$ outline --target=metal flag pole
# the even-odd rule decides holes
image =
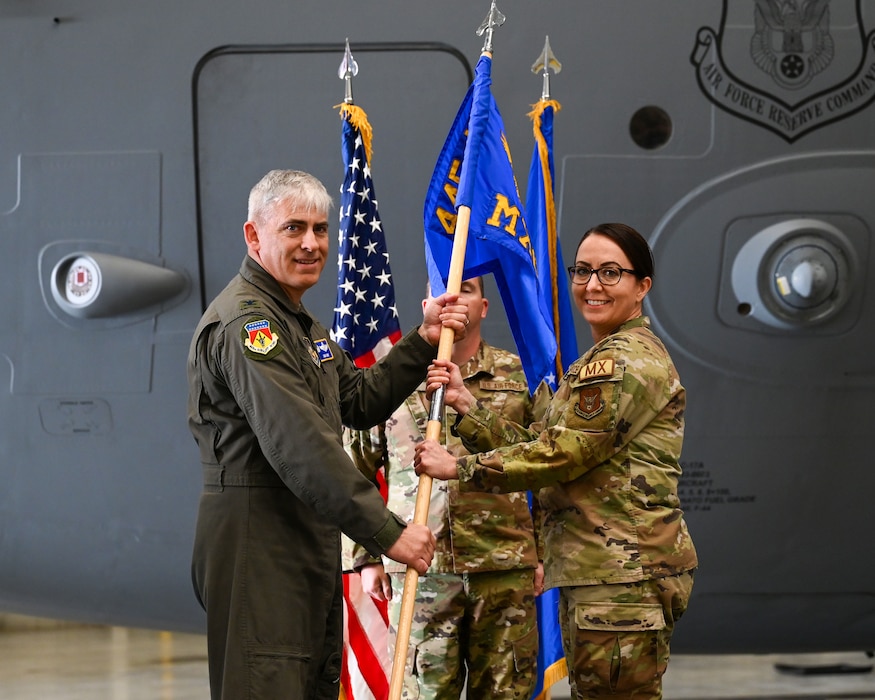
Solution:
[[[400,700],[412,625],[417,584],[419,573],[408,565],[406,572],[394,653],[388,700]],[[470,206],[461,204],[458,208],[446,290],[454,294],[460,292],[471,212]],[[443,423],[445,387],[441,386],[432,396],[426,430],[426,439],[439,440]],[[433,478],[423,473],[419,478],[413,523],[427,525]],[[492,0],[489,12],[477,31],[477,36],[486,36],[481,53],[491,57],[493,46],[492,41],[494,28],[504,23],[506,17],[498,11],[494,0]],[[454,335],[453,329],[444,327],[441,332],[437,355],[438,359],[451,360]]]
[[[552,51],[549,41],[549,36],[545,36],[545,44],[541,54],[532,66],[531,71],[536,74],[541,73],[543,77],[542,88],[541,101],[547,101],[551,99],[550,86],[550,76],[549,69],[552,68],[557,75],[561,70],[561,64],[556,58]]]
[[[550,79],[550,68],[557,74],[561,71],[561,64],[553,53],[549,41],[549,36],[545,36],[545,42],[542,52],[530,68],[533,73],[542,75],[542,91],[540,100],[531,115],[535,121],[535,135],[537,141],[540,124],[540,115],[546,107],[547,103],[554,104],[558,110],[558,103],[554,103],[551,98]],[[563,274],[562,270],[557,270],[557,253],[558,241],[554,218],[553,222],[548,221],[548,253],[552,286],[551,296],[552,302],[552,315],[557,342],[557,350],[555,360],[556,377],[561,377],[564,373],[559,331],[561,325],[558,299],[557,280],[557,274]],[[545,177],[545,182],[551,178],[548,172]],[[544,195],[546,203],[549,194],[545,191]],[[552,181],[550,187],[552,191]]]
[[[354,104],[352,93],[352,83],[351,78],[358,74],[358,66],[351,52],[348,37],[345,39],[345,48],[344,57],[338,69],[338,77],[344,80],[345,86],[344,104]]]

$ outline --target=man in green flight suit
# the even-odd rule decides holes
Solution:
[[[340,530],[377,555],[385,554],[424,573],[432,558],[435,539],[424,525],[407,524],[387,509],[379,495],[351,463],[341,444],[342,424],[364,429],[386,419],[422,379],[435,354],[442,327],[452,328],[458,339],[467,324],[465,302],[447,294],[428,305],[421,326],[407,334],[378,365],[363,371],[329,338],[329,333],[301,304],[303,293],[317,282],[328,256],[330,195],[316,178],[300,171],[276,170],[267,174],[250,192],[248,218],[243,228],[247,252],[238,274],[208,307],[194,333],[188,358],[189,426],[200,448],[204,479],[194,542],[192,577],[197,596],[206,611],[210,687],[213,700],[239,700],[243,698],[299,698],[303,700],[337,700],[342,642],[342,587],[340,571]]]

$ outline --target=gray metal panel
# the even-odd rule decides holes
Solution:
[[[207,302],[215,296],[238,271],[245,249],[242,232],[249,190],[270,168],[304,169],[320,178],[336,199],[330,223],[335,231],[339,188],[345,173],[340,146],[342,122],[336,107],[343,99],[343,81],[336,76],[344,48],[340,45],[313,52],[309,46],[259,49],[254,47],[219,52],[205,60],[196,81],[198,156],[200,186],[202,259]],[[351,45],[360,70],[353,84],[353,98],[367,114],[374,133],[371,169],[392,266],[399,304],[399,315],[404,331],[420,322],[426,278],[423,250],[422,200],[445,135],[434,128],[435,123],[450,125],[469,83],[469,66],[455,54],[429,46],[412,46],[402,51],[376,45],[359,52]],[[336,236],[332,236],[328,263],[319,283],[305,294],[304,305],[327,326],[332,322],[336,297]]]
[[[90,245],[111,242],[115,249],[139,249],[156,255],[160,249],[160,154],[143,153],[23,155],[21,159],[20,204],[0,219],[0,234],[18,249],[12,254],[18,262],[13,271],[19,277],[21,304],[6,308],[0,334],[7,337],[3,344],[14,369],[12,388],[13,394],[44,393],[93,393],[148,390],[151,380],[152,319],[114,332],[98,332],[89,338],[64,325],[51,315],[38,274],[41,253],[46,246],[62,239],[87,250]],[[23,318],[30,332],[21,332]],[[104,360],[94,363],[96,355]]]
[[[198,456],[185,424],[185,356],[192,329],[202,311],[201,281],[210,297],[235,273],[244,252],[240,232],[248,189],[271,166],[312,169],[332,189],[340,183],[340,122],[333,109],[344,93],[336,74],[346,36],[361,67],[352,89],[375,129],[374,172],[405,328],[417,323],[423,281],[421,209],[428,176],[468,82],[462,64],[447,55],[357,52],[362,43],[445,42],[474,63],[482,41],[474,33],[489,7],[465,0],[418,4],[405,0],[312,2],[169,0],[140,3],[81,0],[61,4],[37,0],[0,3],[0,210],[11,211],[27,196],[30,210],[0,217],[0,426],[0,604],[22,611],[199,630],[203,619],[188,582],[188,559],[199,485]],[[627,221],[651,237],[657,248],[657,280],[648,309],[668,343],[689,394],[682,498],[702,560],[692,606],[679,627],[672,650],[752,649],[752,638],[786,650],[812,644],[871,645],[872,565],[859,551],[871,526],[869,448],[872,389],[864,328],[871,328],[872,253],[861,252],[848,313],[863,312],[840,327],[761,333],[732,316],[735,303],[724,284],[730,255],[750,232],[738,223],[808,215],[859,224],[853,238],[862,252],[874,223],[871,163],[850,167],[822,155],[853,154],[870,160],[875,143],[871,81],[854,73],[870,66],[875,7],[869,0],[829,0],[834,59],[805,84],[782,85],[751,56],[755,0],[502,0],[507,23],[497,32],[493,82],[523,195],[532,140],[527,113],[542,84],[529,70],[548,35],[564,70],[552,80],[553,95],[563,105],[554,122],[561,237],[567,263],[584,228],[603,220]],[[80,238],[103,241],[186,274],[194,291],[145,323],[61,322],[43,302],[38,257]],[[631,115],[648,104],[663,108],[675,126],[667,144],[644,151],[630,138]],[[330,267],[304,301],[325,323],[331,320],[336,278]],[[335,54],[233,54],[216,47],[280,45],[337,45]],[[497,345],[513,346],[496,294],[486,286],[493,303],[484,335]],[[49,176],[47,163],[89,164],[86,177]],[[716,182],[746,171],[743,186],[709,200]],[[723,44],[723,67],[699,44],[704,37]],[[781,173],[760,178],[765,163],[783,163]],[[778,111],[758,114],[761,92]],[[32,155],[52,154],[36,173]],[[791,120],[820,118],[815,130]],[[857,609],[864,624],[844,624]],[[578,320],[582,348],[590,336]]]

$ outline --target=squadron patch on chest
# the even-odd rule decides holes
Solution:
[[[335,359],[330,346],[326,339],[319,339],[314,341],[314,344],[319,357],[322,362]]]
[[[250,320],[243,325],[241,335],[244,348],[249,356],[258,359],[266,359],[278,353],[281,349],[279,342],[279,334],[268,319],[262,318],[256,318]]]
[[[575,408],[575,412],[586,420],[591,420],[602,412],[605,406],[602,396],[602,390],[601,386],[589,386],[581,389],[579,404]]]
[[[303,346],[309,355],[314,364],[318,367],[321,367],[321,361],[320,356],[311,340],[307,336],[302,336],[300,339]]]

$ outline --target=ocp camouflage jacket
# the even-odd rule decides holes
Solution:
[[[544,519],[545,573],[547,587],[627,582],[676,574],[697,567],[697,557],[678,499],[679,460],[683,441],[685,392],[666,348],[651,330],[646,316],[626,322],[573,363],[563,378],[542,420],[528,428],[510,423],[481,403],[460,421],[457,429],[471,453],[486,452],[458,459],[462,492],[539,490]]]
[[[535,542],[535,530],[527,493],[460,493],[457,481],[433,480],[427,523],[437,539],[435,556],[428,573],[463,573],[536,567],[538,560]],[[353,461],[365,475],[373,480],[379,468],[385,466],[389,509],[408,521],[413,520],[419,478],[413,468],[414,447],[425,438],[429,406],[423,383],[393,414],[387,422],[367,431],[344,431],[345,446]],[[527,424],[549,404],[550,389],[544,384],[536,391],[534,399],[530,396],[520,361],[516,355],[481,342],[478,353],[460,369],[468,388],[480,402],[508,420]],[[445,411],[442,441],[455,456],[469,454],[448,428],[457,418],[455,411],[448,407]],[[344,568],[358,568],[374,560],[360,547],[347,542],[344,548]],[[386,571],[403,573],[405,566],[384,558]]]

